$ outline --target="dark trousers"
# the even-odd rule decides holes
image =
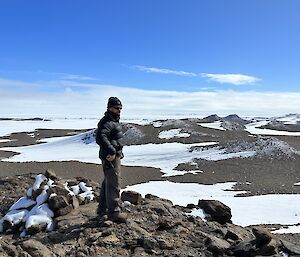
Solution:
[[[104,180],[103,180],[101,189],[100,194],[98,210],[98,214],[100,214],[108,210],[108,213],[111,214],[115,212],[120,212],[120,178],[121,164],[120,157],[116,157],[114,161],[110,162],[106,160],[102,160],[102,165],[104,173]]]

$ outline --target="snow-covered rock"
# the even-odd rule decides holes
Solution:
[[[43,174],[40,174],[36,176],[36,179],[32,188],[34,189],[32,190],[36,190],[35,191],[39,189],[42,183],[47,179]]]
[[[94,200],[93,188],[86,185],[86,183],[78,181],[78,184],[68,188],[68,182],[63,183],[58,181],[55,182],[49,178],[45,177],[42,173],[36,176],[33,186],[28,189],[25,196],[20,198],[17,202],[10,207],[9,211],[0,221],[0,232],[6,232],[11,229],[16,225],[20,224],[20,236],[23,237],[36,233],[46,228],[47,232],[53,230],[54,226],[53,217],[62,215],[66,213],[66,212],[62,210],[68,208],[69,212],[77,206],[79,205],[79,198],[82,204]],[[49,203],[55,198],[64,199],[64,205],[58,206],[58,208],[51,209],[54,205],[50,208]],[[78,196],[75,196],[74,190]]]
[[[11,210],[24,209],[25,209],[32,206],[32,205],[36,204],[36,201],[29,199],[26,197],[21,197],[18,201],[9,208],[10,212]]]

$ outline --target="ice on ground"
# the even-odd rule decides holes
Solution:
[[[272,231],[272,233],[277,234],[293,233],[300,233],[300,225],[292,225],[290,226],[286,226],[276,230]]]
[[[162,126],[164,124],[160,121],[154,121],[156,122],[152,122],[153,127],[158,128]]]
[[[153,144],[137,145],[125,146],[123,150],[125,157],[122,162],[125,165],[151,167],[160,168],[166,176],[179,175],[187,173],[189,171],[175,171],[174,169],[178,164],[192,161],[195,158],[210,160],[220,160],[232,158],[244,158],[252,156],[256,153],[252,151],[245,151],[234,153],[226,153],[224,149],[220,149],[216,148],[212,149],[203,149],[203,151],[191,151],[191,148],[196,147],[201,147],[210,146],[218,144],[217,142],[207,142],[192,144],[175,143]],[[88,144],[84,144],[81,139],[85,132],[83,134],[61,138],[52,139],[51,142],[42,144],[20,147],[12,147],[0,148],[3,149],[19,152],[20,154],[3,160],[3,161],[18,162],[36,161],[40,162],[55,161],[72,161],[70,160],[99,164],[100,162],[98,156],[99,146],[94,142]]]
[[[80,193],[78,196],[83,200],[88,199],[90,201],[92,201],[94,198],[94,194],[91,192],[82,192],[84,193]]]
[[[235,197],[237,194],[244,193],[244,191],[231,191],[236,182],[219,183],[212,185],[203,185],[195,183],[177,183],[166,181],[150,181],[150,182],[126,187],[126,190],[133,190],[139,192],[144,196],[149,193],[164,198],[171,200],[175,204],[185,206],[190,203],[197,204],[199,199],[218,200],[230,207],[232,212],[232,220],[234,224],[245,226],[259,224],[279,224],[286,225],[299,223],[300,207],[300,198],[298,194],[278,194],[242,197]],[[196,209],[194,213],[198,213]]]
[[[138,166],[153,167],[161,169],[165,176],[182,175],[190,171],[185,171],[173,170],[181,163],[191,162],[194,158],[206,158],[204,159],[213,158],[215,154],[220,154],[214,158],[216,159],[223,158],[232,158],[234,157],[233,153],[231,156],[226,154],[222,155],[222,150],[213,150],[209,149],[201,151],[191,151],[191,147],[201,147],[213,145],[218,144],[215,142],[207,142],[203,143],[188,144],[176,143],[154,144],[139,145],[135,145],[124,148],[125,157],[123,160],[123,165],[134,166]],[[238,153],[236,156],[240,155]]]
[[[78,195],[80,198],[84,200],[86,198],[90,201],[92,201],[94,198],[92,187],[88,187],[84,182],[80,182],[79,185],[80,189],[84,192]]]
[[[190,134],[188,133],[181,133],[181,130],[183,129],[170,129],[172,130],[163,131],[159,133],[158,137],[161,139],[170,139],[175,137],[180,138],[190,137]]]
[[[22,197],[8,209],[11,211],[12,210],[23,209],[23,208],[25,209],[31,206],[36,204],[37,203],[33,200],[29,199],[26,197]]]
[[[0,139],[0,143],[5,143],[9,142],[18,141],[15,139],[11,139],[13,140],[9,139]]]
[[[16,147],[5,147],[0,149],[9,150],[21,153],[20,155],[16,155],[11,158],[2,160],[8,161],[15,162],[13,161],[19,162],[36,161],[40,162],[55,161],[68,161],[75,160],[80,161],[88,163],[95,163],[99,164],[100,162],[98,157],[99,147],[94,141],[88,144],[85,144],[82,139],[87,134],[85,133],[73,136],[61,137],[46,139],[47,143],[40,144],[28,146]]]
[[[71,186],[70,189],[75,195],[78,195],[80,191],[80,189],[79,185],[74,185],[76,186]]]
[[[86,186],[86,183],[85,182],[81,182],[80,181],[79,186],[83,192],[91,192],[92,191],[92,187],[90,187]]]
[[[271,121],[265,120],[261,121],[253,122],[244,126],[246,126],[246,128],[245,130],[252,134],[267,135],[273,135],[294,136],[300,136],[300,132],[295,132],[281,131],[269,129],[265,129],[259,128],[259,127],[267,125]]]
[[[189,215],[196,216],[200,217],[203,221],[206,221],[207,214],[205,213],[203,209],[191,209],[193,210],[189,213],[186,213]]]
[[[99,120],[97,119],[73,119],[55,119],[48,121],[37,121],[31,120],[33,121],[27,120],[23,121],[9,120],[0,120],[0,136],[10,135],[11,133],[24,132],[30,132],[38,129],[82,129],[95,128]]]
[[[215,121],[217,122],[207,123],[198,123],[198,125],[202,126],[202,127],[214,129],[219,130],[223,130],[223,131],[227,130],[223,128],[222,125],[222,121]]]
[[[275,119],[278,121],[284,122],[284,124],[289,125],[294,125],[299,123],[300,121],[300,115],[298,114],[289,114]]]

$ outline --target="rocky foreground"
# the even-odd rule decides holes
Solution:
[[[21,256],[25,257],[50,256],[188,256],[239,256],[243,257],[252,256],[300,256],[300,247],[285,241],[277,239],[267,231],[257,228],[245,228],[232,224],[230,208],[217,201],[200,200],[197,206],[192,204],[185,207],[175,206],[168,200],[162,199],[152,195],[146,195],[144,199],[136,192],[123,192],[122,196],[123,204],[123,210],[128,216],[128,224],[117,224],[112,222],[105,216],[99,220],[95,213],[97,203],[93,202],[75,206],[67,213],[56,215],[55,220],[55,227],[53,231],[46,232],[41,225],[31,236],[20,238],[18,233],[13,233],[0,234],[0,256]],[[31,185],[35,177],[28,175],[24,176],[1,178],[0,184],[1,194],[0,200],[1,216],[5,215],[9,207],[13,203],[26,192],[26,185]],[[190,214],[192,210],[202,208],[207,215],[205,221]],[[98,185],[93,182],[85,181],[94,187],[95,191],[99,189]]]

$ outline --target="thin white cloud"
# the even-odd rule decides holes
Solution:
[[[253,84],[259,81],[260,79],[255,77],[241,74],[217,74],[201,73],[201,76],[204,77],[208,78],[213,81],[221,83],[224,83],[236,85]]]
[[[167,74],[171,74],[179,76],[180,76],[194,77],[199,76],[195,73],[183,71],[173,70],[161,68],[151,67],[147,67],[139,65],[135,65],[130,67],[149,73],[154,73]]]
[[[133,65],[135,66],[131,66],[131,68],[141,71],[149,73],[170,74],[179,76],[194,77],[200,77],[209,78],[209,80],[214,81],[219,83],[223,83],[237,85],[254,84],[260,80],[259,78],[252,76],[240,74],[220,74],[204,73],[198,74],[191,72],[174,70],[162,68],[152,67],[148,67],[140,65]]]
[[[84,76],[72,74],[64,74],[61,78],[61,79],[66,80],[95,80],[97,79],[88,76]]]
[[[36,116],[51,117],[55,116],[64,117],[100,117],[105,110],[108,97],[113,96],[119,97],[123,103],[123,117],[130,118],[166,118],[178,116],[181,117],[202,117],[214,113],[221,115],[226,115],[234,113],[243,116],[272,116],[283,115],[289,113],[300,113],[300,92],[257,92],[253,91],[241,92],[229,90],[190,92],[165,91],[136,89],[136,88],[97,84],[88,84],[69,81],[60,81],[60,87],[66,89],[60,92],[44,92],[40,90],[42,86],[46,86],[56,84],[52,81],[48,82],[46,81],[33,83],[32,90],[28,93],[27,88],[30,84],[14,81],[2,81],[2,83],[17,86],[19,90],[10,91],[10,87],[2,87],[0,82],[0,117],[15,116]],[[37,91],[34,89],[40,84]]]

